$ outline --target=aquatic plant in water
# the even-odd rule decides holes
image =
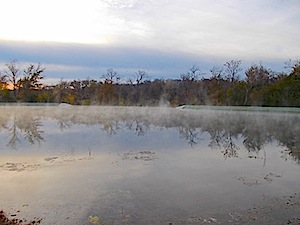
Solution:
[[[88,219],[91,224],[99,224],[101,220],[101,218],[97,216],[89,216],[89,218]]]

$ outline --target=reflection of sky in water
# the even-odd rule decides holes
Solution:
[[[300,205],[299,190],[299,118],[298,114],[266,114],[201,111],[180,111],[172,109],[157,115],[155,107],[143,115],[145,109],[135,108],[131,117],[125,113],[132,108],[122,108],[117,114],[104,116],[100,106],[98,113],[86,110],[86,115],[65,110],[33,113],[33,118],[41,118],[36,120],[22,114],[16,114],[14,119],[5,124],[5,116],[1,121],[3,125],[0,131],[1,148],[0,173],[4,185],[0,185],[0,196],[4,208],[17,208],[27,203],[30,207],[21,209],[25,216],[38,216],[46,212],[46,222],[61,221],[65,224],[88,224],[89,215],[99,216],[108,224],[166,224],[170,222],[177,224],[219,224],[239,224],[284,223],[297,220]],[[10,130],[13,126],[18,133],[19,141],[13,150],[8,146]],[[43,140],[31,142],[32,134],[41,136]],[[16,196],[16,193],[27,193],[24,195]],[[287,196],[292,196],[289,201]],[[38,126],[34,126],[35,120]]]
[[[47,121],[43,121],[42,129],[44,133],[41,141],[32,145],[27,142],[21,134],[19,134],[20,138],[20,142],[17,143],[17,149],[20,153],[23,151],[36,151],[65,152],[69,151],[78,152],[87,152],[89,149],[96,152],[115,152],[138,151],[143,151],[147,150],[156,151],[164,151],[175,150],[189,147],[185,140],[179,138],[179,135],[177,130],[173,128],[165,129],[167,128],[159,128],[152,126],[146,134],[142,135],[138,135],[134,132],[127,129],[124,124],[118,125],[118,129],[115,134],[109,134],[105,131],[103,129],[101,125],[93,125],[89,126],[85,125],[73,125],[69,128],[61,130],[59,129],[56,121]],[[5,140],[1,142],[1,147],[7,151],[11,150],[7,144],[8,138],[3,132],[0,139]]]

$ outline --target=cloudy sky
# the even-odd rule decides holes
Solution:
[[[242,60],[244,67],[261,62],[272,69],[282,71],[286,59],[300,59],[300,0],[294,0],[25,0],[1,0],[0,25],[0,68],[9,61],[14,59],[18,60],[20,66],[39,62],[46,67],[45,75],[50,82],[61,78],[68,79],[81,79],[90,78],[99,79],[108,68],[114,68],[122,77],[127,77],[139,70],[146,70],[151,78],[177,78],[191,66],[196,65],[209,76],[209,69],[215,65],[220,66],[225,62],[233,59]]]

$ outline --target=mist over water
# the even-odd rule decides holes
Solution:
[[[44,224],[88,224],[98,221],[98,224],[227,224],[277,224],[290,222],[296,224],[299,220],[300,201],[299,197],[300,153],[300,114],[296,112],[242,111],[219,109],[180,109],[164,107],[154,107],[48,106],[1,106],[0,123],[0,176],[3,182],[0,186],[0,207],[14,213],[19,210],[19,216],[29,218],[40,217]]]

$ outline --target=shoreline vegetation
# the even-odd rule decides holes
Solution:
[[[200,68],[195,65],[183,73],[179,75],[178,79],[158,79],[152,80],[146,71],[140,70],[133,74],[131,78],[123,78],[113,69],[109,69],[103,74],[99,80],[89,79],[68,81],[61,79],[59,83],[55,85],[48,85],[42,84],[43,75],[46,69],[41,64],[35,65],[31,64],[22,71],[15,60],[5,64],[4,69],[0,73],[0,103],[53,103],[57,104],[61,103],[65,103],[73,105],[100,105],[123,106],[160,106],[165,105],[175,107],[183,105],[231,106],[254,106],[277,107],[300,107],[300,60],[290,61],[286,62],[286,69],[290,72],[275,72],[265,67],[261,64],[253,64],[244,71],[241,66],[242,60],[232,60],[225,63],[221,66],[215,66],[210,71],[210,75],[202,73]]]
[[[40,224],[42,220],[41,219],[37,219],[33,221],[30,222],[23,219],[18,219],[14,217],[18,216],[16,214],[10,215],[10,217],[2,210],[0,210],[0,225],[33,225]]]

